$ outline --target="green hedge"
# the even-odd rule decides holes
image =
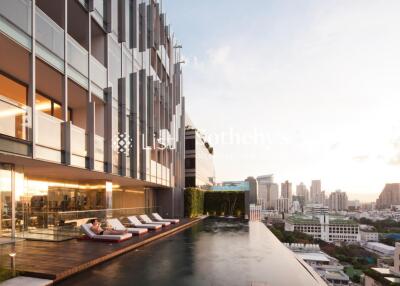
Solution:
[[[184,211],[186,217],[195,217],[204,214],[208,213],[209,215],[222,216],[220,215],[230,216],[241,216],[245,214],[245,193],[242,191],[205,191],[194,188],[185,189],[184,196]]]
[[[197,189],[193,188],[189,188],[184,190],[184,211],[185,217],[196,217],[203,214],[204,212],[204,191]]]

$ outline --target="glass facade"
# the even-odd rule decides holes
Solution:
[[[209,143],[205,141],[203,137],[200,135],[196,129],[187,129],[185,133],[185,187],[197,187],[203,189],[210,189],[215,183],[215,173],[213,161],[213,150]]]
[[[79,234],[79,226],[91,218],[104,219],[108,217],[115,217],[145,213],[149,206],[145,203],[145,188],[123,188],[110,182],[101,181],[95,182],[76,182],[48,179],[37,179],[24,176],[24,169],[16,168],[10,164],[0,164],[0,236],[12,237],[12,218],[14,209],[15,223],[15,236],[30,239],[59,240],[69,239]],[[15,200],[15,206],[13,209],[13,196]],[[149,207],[154,207],[153,202]]]
[[[7,164],[0,164],[0,236],[11,233],[12,219],[12,166]]]

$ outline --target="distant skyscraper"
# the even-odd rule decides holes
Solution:
[[[311,203],[324,203],[323,201],[321,202],[321,180],[312,180],[310,190],[310,199]]]
[[[400,205],[400,184],[398,183],[393,183],[391,184],[386,184],[380,195],[376,202],[376,208],[379,209],[389,208],[393,205]]]
[[[347,196],[346,192],[343,192],[339,190],[336,191],[331,193],[329,197],[329,209],[332,211],[340,211],[347,210],[348,199]]]
[[[257,180],[253,177],[248,177],[245,181],[249,183],[249,203],[252,204],[257,204],[258,202],[258,184]]]
[[[289,207],[290,207],[292,200],[292,184],[288,181],[283,182],[285,183],[281,183],[281,196],[282,198],[286,198],[288,199]]]
[[[278,200],[279,196],[279,185],[275,183],[272,183],[267,186],[267,196],[268,194],[267,201],[267,209],[275,209],[276,207],[276,201]]]
[[[278,199],[279,195],[279,186],[273,182],[273,174],[269,175],[261,176],[257,177],[258,187],[258,197],[263,207],[263,209],[274,209],[276,204],[276,200]]]
[[[309,191],[304,183],[300,183],[296,188],[296,195],[299,197],[303,197],[304,199],[304,203],[308,203],[309,199]]]
[[[289,209],[289,202],[288,198],[284,198],[282,197],[277,200],[277,204],[276,209],[279,211],[277,212],[283,213],[281,212],[285,213],[288,213]]]

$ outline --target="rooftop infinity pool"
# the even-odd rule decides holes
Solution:
[[[97,266],[58,283],[57,285],[132,285],[136,286],[147,285],[211,285],[215,286],[220,285],[308,285],[325,285],[321,279],[308,265],[297,259],[293,253],[280,243],[264,224],[257,222],[246,222],[237,220],[219,219],[208,218],[181,232],[157,241]]]

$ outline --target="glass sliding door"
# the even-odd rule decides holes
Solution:
[[[13,165],[0,163],[0,237],[6,236],[9,237],[15,237],[15,225],[12,221],[15,220],[15,213],[13,201],[14,188],[14,169]]]

